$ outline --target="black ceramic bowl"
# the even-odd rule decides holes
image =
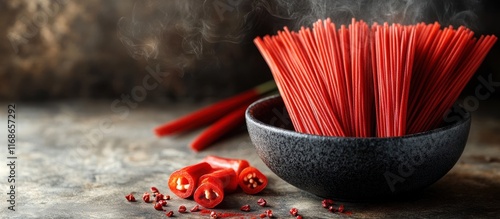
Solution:
[[[463,152],[468,136],[471,121],[469,113],[453,123],[431,131],[399,137],[387,138],[364,138],[319,136],[294,132],[281,96],[272,96],[258,101],[249,106],[246,112],[246,119],[249,134],[259,156],[268,167],[281,178],[294,186],[319,196],[351,201],[368,201],[372,199],[386,198],[418,191],[434,183],[446,174],[455,164]]]

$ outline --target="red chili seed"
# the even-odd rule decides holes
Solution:
[[[296,219],[302,219],[304,218],[300,215],[297,215]]]
[[[168,195],[164,195],[163,199],[166,200],[170,200],[171,197]]]
[[[242,211],[249,212],[250,210],[250,205],[246,204],[248,205],[244,205],[239,209]]]
[[[270,209],[266,210],[265,212],[269,218],[272,218],[273,216],[272,210]]]
[[[142,200],[147,203],[151,202],[150,201],[150,194],[147,192],[145,192],[142,197]]]
[[[163,210],[162,204],[158,202],[154,204],[154,208],[157,210]]]
[[[167,204],[167,202],[166,201],[162,199],[163,200],[159,200],[158,203],[159,203],[163,206],[166,206]]]
[[[333,207],[335,206],[329,206],[328,209],[329,211],[334,213],[338,210],[337,209]]]
[[[298,209],[296,208],[291,208],[290,210],[290,214],[293,216],[297,216],[298,214]]]
[[[199,205],[197,205],[195,206],[189,210],[192,212],[196,212],[199,211]]]
[[[328,208],[335,203],[334,202],[334,201],[330,199],[324,199],[322,202],[322,207],[324,208]]]
[[[181,213],[185,213],[187,210],[185,206],[184,205],[180,205],[182,206],[179,206],[178,212]]]
[[[263,213],[258,216],[261,218],[265,218],[267,215],[264,213]]]
[[[343,213],[344,211],[344,205],[343,204],[338,207],[338,212]]]
[[[160,202],[158,201],[163,200],[163,194],[157,193],[153,193],[155,194],[154,198],[156,202]]]
[[[210,218],[213,219],[214,219],[218,218],[217,213],[214,211],[213,210],[210,214]]]
[[[125,197],[127,200],[127,201],[131,202],[135,202],[136,200],[132,193],[130,193],[130,194],[125,196]]]
[[[155,187],[154,186],[150,188],[151,192],[154,193],[159,193],[159,190]]]
[[[174,214],[174,212],[172,211],[170,211],[166,213],[167,218],[168,217],[172,217]]]
[[[263,207],[265,207],[267,205],[267,201],[265,199],[261,198],[257,201],[257,204]]]

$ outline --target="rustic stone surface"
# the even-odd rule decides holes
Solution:
[[[277,218],[291,218],[287,210],[295,206],[305,218],[339,218],[344,216],[334,215],[321,207],[322,199],[292,187],[272,173],[257,156],[247,134],[243,132],[221,141],[207,150],[197,154],[189,150],[186,146],[199,131],[174,137],[156,138],[151,130],[154,126],[200,107],[191,105],[157,105],[141,104],[127,114],[122,111],[113,112],[109,101],[95,102],[75,102],[40,103],[17,103],[17,181],[16,212],[8,210],[6,201],[2,201],[0,213],[2,217],[21,218],[163,218],[164,214],[153,209],[152,205],[141,202],[128,203],[123,196],[134,191],[139,201],[143,192],[148,191],[150,186],[156,186],[163,192],[173,196],[166,209],[174,210],[178,218],[208,218],[204,213],[188,213],[181,215],[177,212],[178,206],[182,204],[189,208],[195,205],[194,201],[176,198],[167,188],[166,181],[173,170],[198,161],[209,154],[247,159],[269,176],[269,185],[259,196],[236,194],[229,195],[216,211],[240,213],[239,207],[249,203],[253,210],[244,215],[255,216],[267,209],[257,205],[256,201],[261,197],[265,198]],[[500,212],[500,118],[494,111],[490,114],[483,112],[475,113],[468,144],[459,162],[446,176],[428,189],[412,197],[374,203],[344,203],[347,209],[353,212],[352,218],[496,218]],[[2,149],[0,175],[1,200],[7,199],[7,187],[6,149]],[[1,124],[6,124],[6,109],[0,112]],[[6,131],[4,127],[0,131],[2,142],[6,142]]]

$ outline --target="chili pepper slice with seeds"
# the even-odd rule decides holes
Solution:
[[[200,177],[205,174],[209,173],[213,171],[212,167],[206,162],[201,162],[196,164],[185,167],[173,172],[170,176],[168,181],[168,185],[171,191],[179,197],[182,198],[187,198],[191,196],[194,192],[198,184]]]
[[[267,185],[268,181],[267,177],[254,167],[251,166],[246,168],[239,174],[239,178],[238,182],[243,191],[248,194],[254,194],[258,193],[264,189]]]
[[[213,208],[222,202],[224,198],[224,193],[222,181],[214,177],[208,177],[203,180],[200,183],[193,196],[195,201],[202,206],[206,208]]]
[[[237,189],[238,183],[237,179],[236,174],[233,169],[221,169],[205,175],[200,178],[200,184],[196,190],[194,194],[194,200],[199,204],[207,208],[213,208],[222,202],[224,198],[224,191],[233,191]]]

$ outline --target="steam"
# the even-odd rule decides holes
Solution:
[[[273,1],[258,1],[254,4],[256,8],[263,8],[273,15],[280,18],[289,20],[289,26],[295,29],[300,28],[300,26],[308,26],[319,19],[330,18],[337,24],[346,24],[350,23],[352,18],[361,19],[369,23],[376,22],[381,23],[385,22],[394,23],[412,24],[420,22],[433,22],[437,21],[445,26],[448,25],[458,26],[463,25],[473,29],[477,28],[477,15],[481,10],[481,0],[444,0],[440,1],[426,0],[308,0],[300,1],[275,0]]]
[[[224,56],[231,56],[242,45],[251,45],[251,41],[256,35],[273,34],[285,25],[296,30],[302,26],[309,26],[318,19],[331,18],[336,24],[349,24],[352,18],[361,19],[369,23],[376,22],[380,23],[384,22],[410,24],[421,22],[440,22],[443,26],[452,25],[456,27],[463,25],[475,30],[479,28],[477,15],[481,10],[481,0],[445,0],[441,1],[429,0],[277,0],[173,0],[166,1],[155,0],[136,1],[130,17],[122,17],[118,23],[119,32],[118,36],[132,57],[148,61],[153,60],[159,60],[171,68],[182,69],[189,67],[201,60],[205,60],[204,64],[209,63],[219,64],[224,61]]]

